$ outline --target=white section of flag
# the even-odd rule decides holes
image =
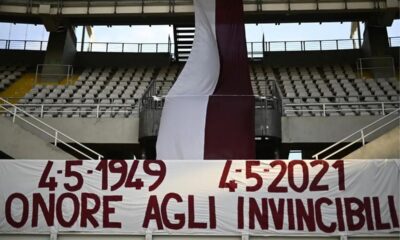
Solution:
[[[196,29],[194,43],[191,53],[187,62],[176,82],[167,95],[162,115],[156,148],[157,148],[157,158],[165,160],[184,160],[204,159],[204,152],[205,130],[206,118],[209,96],[212,95],[218,82],[220,69],[220,65],[216,35],[215,20],[216,0],[195,0],[194,3],[196,21],[195,19]]]

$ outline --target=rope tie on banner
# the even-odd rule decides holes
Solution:
[[[245,240],[249,240],[249,233],[242,233],[242,238],[240,239]]]
[[[145,240],[152,240],[152,231],[149,229],[147,229],[145,236]]]
[[[50,240],[57,240],[58,238],[58,232],[56,228],[52,227],[50,230]]]

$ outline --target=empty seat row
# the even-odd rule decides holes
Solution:
[[[24,66],[0,66],[0,92],[4,90],[11,85],[19,78],[20,78],[25,71],[26,71],[26,67]]]

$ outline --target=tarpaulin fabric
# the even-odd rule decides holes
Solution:
[[[157,144],[157,159],[255,159],[254,122],[254,99],[249,74],[243,15],[243,5],[242,0],[198,0],[194,1],[196,32],[192,51],[182,72],[166,97],[159,130]]]
[[[138,161],[111,160],[97,161],[18,161],[0,161],[0,234],[9,233],[73,233],[71,232],[143,235],[147,233],[166,235],[175,234],[192,236],[197,235],[240,235],[244,233],[254,236],[283,235],[302,235],[315,236],[326,235],[337,236],[341,235],[380,234],[399,232],[400,190],[399,184],[400,178],[399,160],[337,161],[304,161],[300,160],[286,161]]]

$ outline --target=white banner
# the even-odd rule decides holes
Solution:
[[[400,187],[400,160],[336,161],[303,161],[299,160],[285,161],[132,161],[115,160],[103,161],[15,161],[0,161],[0,233],[30,233],[67,232],[141,234],[173,234],[194,235],[199,234],[228,235],[245,233],[251,235],[289,234],[326,235],[389,233],[399,231]]]

